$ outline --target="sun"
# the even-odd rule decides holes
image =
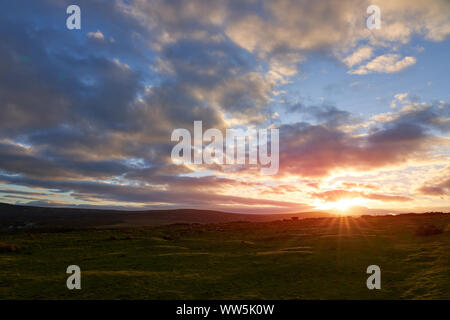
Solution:
[[[347,198],[343,199],[340,199],[336,201],[330,202],[328,202],[319,206],[320,209],[325,210],[331,210],[338,211],[342,214],[346,213],[345,212],[353,207],[362,205],[366,202],[362,199],[358,198]]]
[[[333,207],[338,210],[341,211],[345,211],[351,207],[355,205],[355,201],[352,199],[341,199],[333,204]]]

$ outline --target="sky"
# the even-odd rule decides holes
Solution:
[[[450,211],[450,1],[442,0],[366,0],[276,1],[246,0],[233,1],[209,0],[105,0],[79,1],[51,0],[29,1],[2,1],[0,14],[0,202],[29,205],[137,209],[193,208],[255,213],[297,212],[318,210],[367,213]],[[279,129],[279,169],[276,175],[263,175],[254,165],[176,164],[171,159],[173,129],[185,128],[193,132],[194,121],[202,121],[204,130],[215,127],[223,133],[228,128]],[[66,8],[73,3],[81,8],[81,30],[68,30]],[[366,25],[368,5],[377,5],[380,9],[381,28],[369,29]]]

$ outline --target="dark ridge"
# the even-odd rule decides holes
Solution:
[[[240,222],[264,222],[289,220],[294,221],[309,219],[336,217],[334,215],[324,212],[304,212],[288,214],[256,214],[232,213],[210,210],[190,209],[144,210],[134,211],[102,209],[66,208],[48,207],[38,207],[0,203],[0,229],[4,230],[31,229],[65,229],[69,230],[78,228],[127,227],[136,227],[175,224],[202,224]],[[429,216],[450,214],[441,212],[427,212],[422,214],[408,213],[397,215],[361,215],[362,218],[382,217],[393,218],[400,216],[406,217],[411,216]]]

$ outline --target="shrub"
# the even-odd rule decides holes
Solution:
[[[417,228],[415,234],[418,236],[429,236],[443,233],[443,230],[439,228],[434,225],[430,224],[424,224],[426,225],[422,225]]]
[[[20,246],[13,244],[4,243],[0,243],[0,253],[16,252],[20,250],[21,248]]]

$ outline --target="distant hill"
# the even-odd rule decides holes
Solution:
[[[236,222],[266,222],[289,219],[300,219],[313,218],[334,217],[334,214],[323,212],[304,212],[288,214],[253,214],[233,213],[209,210],[187,209],[157,210],[130,211],[122,210],[96,209],[72,208],[39,207],[31,206],[15,205],[0,203],[0,230],[11,229],[44,228],[65,228],[69,229],[76,228],[103,228],[152,226],[185,223],[191,224],[193,223],[206,224]],[[437,212],[428,212],[421,215],[438,215],[443,213]],[[363,217],[375,217],[375,215],[362,214]],[[416,213],[405,213],[401,216],[408,215],[419,215]],[[389,214],[386,216],[393,216]]]
[[[260,222],[288,219],[295,217],[299,219],[322,217],[327,217],[331,215],[324,212],[304,212],[292,214],[242,214],[208,210],[186,209],[163,210],[127,211],[100,209],[62,208],[25,206],[0,203],[0,229],[10,229],[38,227],[45,227],[52,228],[56,227],[69,228],[97,227],[144,226],[149,226],[179,223],[200,223],[207,224],[239,221]]]

